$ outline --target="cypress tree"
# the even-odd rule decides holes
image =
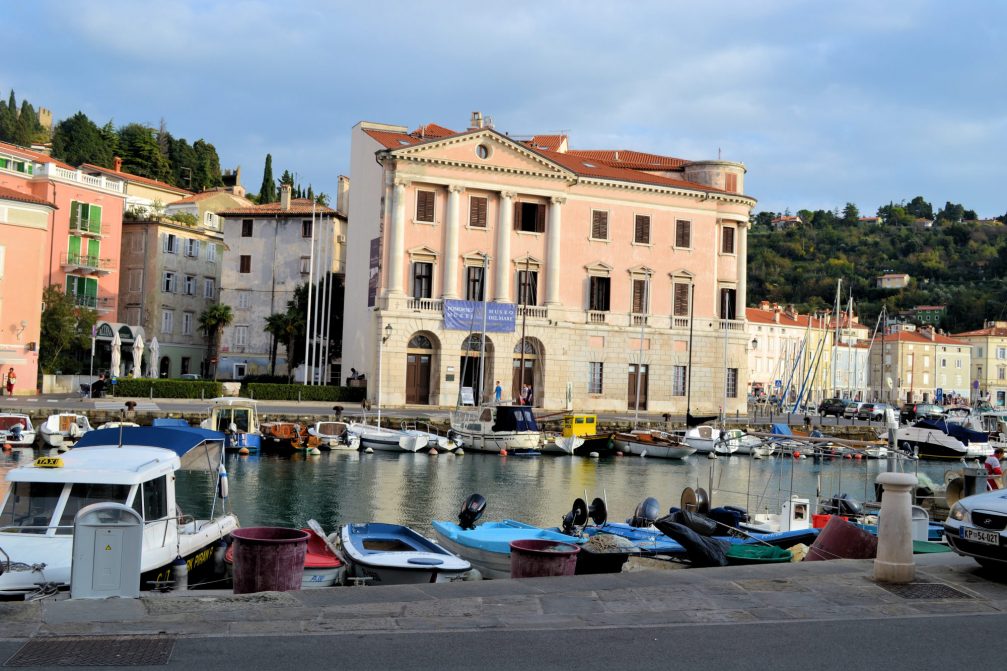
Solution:
[[[276,187],[273,177],[272,166],[272,159],[271,154],[266,154],[263,178],[259,193],[259,203],[264,204],[278,201]]]

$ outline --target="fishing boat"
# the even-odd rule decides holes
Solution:
[[[143,518],[144,529],[141,553],[141,590],[164,585],[173,580],[171,564],[179,556],[188,563],[189,584],[223,574],[223,539],[239,525],[235,515],[223,511],[226,504],[226,479],[221,460],[224,436],[217,432],[146,427],[125,427],[92,431],[81,438],[74,450],[58,457],[39,457],[33,464],[9,470],[6,477],[11,488],[0,511],[0,549],[9,560],[0,576],[0,596],[23,596],[38,592],[40,583],[61,588],[69,587],[75,514],[91,503],[110,502],[132,506]],[[203,518],[183,513],[176,501],[175,479],[179,470],[202,470],[214,473],[211,513]]]
[[[428,437],[418,435],[410,435],[402,431],[389,428],[384,428],[364,423],[353,422],[348,425],[348,431],[358,437],[361,448],[369,448],[373,450],[417,452],[428,445]]]
[[[467,448],[485,452],[499,453],[502,449],[512,453],[524,450],[538,450],[543,440],[543,435],[529,406],[487,406],[472,410],[462,410],[453,412],[451,416],[451,430],[459,436]]]
[[[994,448],[990,445],[988,433],[974,430],[962,424],[941,419],[922,418],[911,425],[898,428],[896,432],[896,443],[903,452],[916,455],[921,458],[934,459],[969,459],[978,458],[982,459],[992,454]]]
[[[359,437],[350,432],[347,423],[338,421],[320,421],[305,430],[307,445],[324,450],[347,450],[354,451],[359,449],[360,445]]]
[[[16,447],[25,447],[34,445],[36,437],[36,432],[28,415],[19,413],[0,413],[0,444]]]
[[[237,450],[246,449],[250,452],[259,452],[261,445],[261,436],[259,429],[256,400],[237,397],[219,397],[210,400],[209,417],[200,423],[202,428],[224,433],[226,437],[225,446],[227,450]]]
[[[469,562],[456,556],[436,543],[403,525],[379,523],[345,524],[340,531],[340,548],[342,557],[347,567],[346,579],[351,582],[355,580],[363,580],[371,584],[390,585],[447,582],[459,579],[472,568]]]
[[[301,426],[297,423],[285,421],[260,422],[259,428],[262,439],[261,445],[262,449],[296,450],[302,448],[302,433]]]
[[[597,418],[596,414],[578,413],[564,415],[561,436],[566,437],[577,437],[583,440],[582,444],[574,447],[574,454],[580,456],[589,456],[593,453],[602,456],[611,455],[615,450],[611,432],[599,433],[597,429]]]
[[[641,456],[671,459],[683,459],[696,452],[696,448],[687,444],[679,437],[665,432],[641,430],[637,430],[627,433],[617,433],[612,436],[617,447],[625,453]]]
[[[47,448],[55,448],[61,451],[67,450],[92,428],[88,419],[85,415],[77,413],[67,412],[50,415],[47,419],[39,428],[38,432],[43,446]]]

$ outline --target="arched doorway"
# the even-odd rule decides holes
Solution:
[[[170,371],[170,357],[164,356],[160,358],[158,372],[160,378],[165,378],[169,377]]]
[[[522,399],[522,389],[524,385],[529,385],[531,396],[531,405],[540,405],[541,401],[539,393],[540,386],[538,382],[541,378],[541,367],[543,351],[542,344],[538,339],[527,337],[518,341],[514,348],[512,367],[512,379],[511,390],[512,398],[521,403]]]
[[[472,334],[463,341],[460,354],[460,384],[461,404],[469,403],[478,405],[489,398],[488,390],[492,390],[495,384],[493,377],[493,344],[490,338],[485,338],[485,352],[486,366],[485,371],[482,375],[483,387],[481,395],[478,389],[480,380],[482,340],[481,334]],[[467,398],[467,393],[472,394]]]
[[[430,337],[422,333],[417,333],[409,340],[407,348],[406,375],[406,404],[428,405],[430,401],[432,361],[435,347]]]

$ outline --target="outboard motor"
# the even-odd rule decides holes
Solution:
[[[564,517],[562,521],[562,533],[569,535],[578,535],[582,527],[586,524],[589,513],[587,504],[583,499],[577,498],[574,502],[571,509]]]
[[[648,497],[637,506],[632,517],[626,522],[631,526],[637,528],[643,528],[651,526],[654,522],[661,515],[660,506],[657,500],[653,497]]]
[[[21,424],[17,423],[12,426],[9,430],[8,434],[10,439],[19,442],[22,440],[22,431],[23,429]]]
[[[474,523],[481,517],[485,510],[487,502],[485,498],[479,494],[473,494],[465,500],[459,514],[459,525],[462,530],[470,530],[475,528]]]
[[[863,504],[858,500],[845,493],[841,494],[834,496],[822,506],[823,513],[844,516],[849,516],[856,517],[862,515],[863,511]]]

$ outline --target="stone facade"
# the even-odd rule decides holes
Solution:
[[[953,338],[971,346],[972,352],[969,375],[970,383],[970,398],[988,399],[996,407],[1007,407],[1007,321],[987,321],[983,328],[963,333],[953,334]]]
[[[936,397],[936,389],[941,389],[944,396],[954,395],[969,398],[969,372],[971,368],[972,346],[963,340],[936,333],[931,327],[917,331],[910,325],[903,325],[901,329],[887,333],[883,339],[880,334],[875,338],[870,355],[871,398],[895,404],[907,402],[933,402]]]

